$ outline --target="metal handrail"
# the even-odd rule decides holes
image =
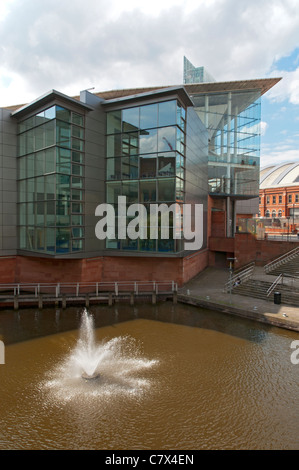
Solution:
[[[280,281],[282,281],[283,284],[283,276],[285,276],[281,273],[275,280],[272,284],[267,291],[267,297],[269,297],[269,296],[273,291]]]
[[[295,257],[299,254],[299,247],[296,247],[296,248],[288,252],[265,265],[264,268],[265,272],[268,273],[273,268]]]
[[[168,287],[167,291],[174,292],[178,292],[178,284],[174,281],[133,281],[101,282],[77,282],[55,283],[14,283],[0,284],[0,293],[3,291],[12,291],[14,296],[19,295],[23,291],[33,291],[33,295],[36,297],[43,293],[49,294],[49,290],[54,294],[56,298],[63,294],[67,290],[71,290],[72,295],[78,297],[83,290],[86,293],[95,292],[97,297],[100,292],[113,292],[117,295],[126,289],[135,293],[136,294],[146,292],[153,292],[157,293],[161,292],[165,292],[167,286]]]
[[[248,267],[245,267],[243,270],[238,272],[225,284],[224,289],[225,292],[235,287],[236,287],[236,281],[239,277],[241,281],[243,281],[248,279],[252,276],[255,266],[255,262],[251,262],[253,263],[249,263]]]

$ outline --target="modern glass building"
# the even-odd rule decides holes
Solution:
[[[103,265],[106,259],[124,258],[128,266],[138,260],[139,266],[146,257],[152,264],[156,258],[158,265],[169,259],[183,260],[178,269],[186,273],[188,265],[192,266],[190,277],[208,264],[209,237],[213,231],[213,211],[223,211],[226,237],[234,237],[237,201],[258,197],[259,179],[259,154],[261,97],[280,79],[253,80],[234,82],[212,82],[188,83],[185,75],[185,84],[173,87],[159,87],[92,93],[83,90],[78,97],[70,97],[52,90],[28,105],[0,109],[0,161],[1,165],[0,198],[0,252],[2,257],[13,256],[15,260],[34,258],[42,263],[44,259],[80,260],[80,275],[84,272],[85,260],[94,260],[97,272],[105,277]],[[144,237],[120,236],[116,228],[115,237],[100,239],[94,234],[98,218],[95,213],[98,205],[107,203],[114,208],[118,227],[119,217],[119,197],[126,198],[127,208],[133,204],[142,204],[146,211]],[[183,216],[186,203],[193,208],[198,204],[203,208],[203,242],[198,255],[185,249]],[[169,232],[166,238],[162,218],[157,216],[154,238],[148,229],[152,205],[173,208],[169,212]],[[136,214],[126,212],[126,226],[130,225]],[[197,221],[192,211],[192,230]]]
[[[215,82],[215,80],[207,71],[203,66],[201,67],[195,67],[184,55],[184,84],[191,84],[207,82]]]

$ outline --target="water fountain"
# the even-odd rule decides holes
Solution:
[[[134,338],[127,336],[119,336],[96,343],[94,322],[93,317],[85,308],[82,313],[78,339],[76,344],[64,358],[49,373],[45,385],[57,397],[64,400],[69,400],[82,394],[85,398],[89,396],[92,397],[115,396],[120,393],[129,394],[141,393],[149,389],[151,380],[144,377],[144,372],[158,364],[158,360],[151,360],[144,358],[140,347]]]

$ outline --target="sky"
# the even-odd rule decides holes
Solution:
[[[261,166],[299,160],[299,0],[83,0],[0,0],[0,107],[28,103],[52,89],[74,96],[84,89],[94,88],[94,92],[115,89],[163,85],[177,85],[183,83],[183,56],[187,57],[196,67],[204,66],[217,81],[237,80],[276,77],[282,77],[281,81],[262,98]]]

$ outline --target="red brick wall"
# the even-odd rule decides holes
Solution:
[[[189,256],[182,259],[183,265],[183,277],[182,282],[179,284],[182,285],[194,277],[200,272],[204,270],[209,264],[209,250],[203,250],[205,251],[194,253]]]
[[[180,286],[182,285],[201,271],[208,265],[208,250],[201,252],[195,253],[185,258],[159,258],[155,257],[151,258],[143,257],[136,258],[132,257],[102,257],[90,259],[76,260],[49,259],[45,258],[19,256],[11,258],[2,258],[0,261],[0,283],[34,282],[45,283],[72,282],[105,282],[131,280],[142,281],[148,281],[152,280],[159,281],[176,281]]]
[[[15,283],[15,279],[16,257],[2,257],[4,258],[0,258],[0,283],[4,284],[7,283]]]
[[[252,261],[256,261],[257,265],[263,265],[297,247],[299,243],[280,241],[258,240],[250,234],[236,234],[235,241],[235,256],[238,260],[235,266],[238,267],[242,266]]]

